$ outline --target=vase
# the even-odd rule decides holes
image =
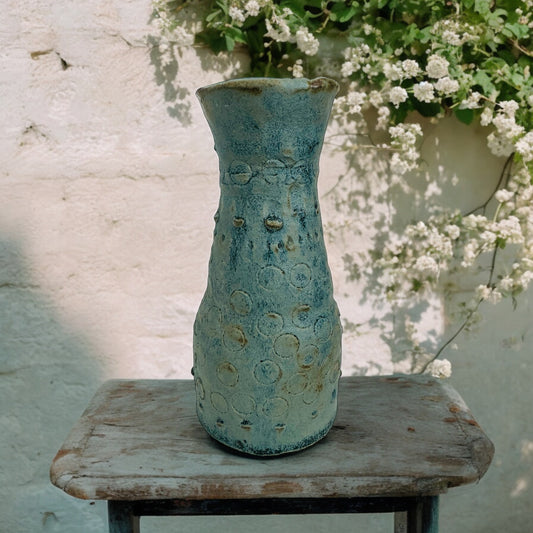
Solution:
[[[326,435],[335,418],[341,355],[341,327],[324,242],[317,190],[319,158],[331,107],[339,86],[332,80],[250,78],[232,80],[200,88],[197,95],[213,135],[220,168],[220,200],[216,214],[206,290],[194,323],[194,374],[197,414],[202,425],[213,438],[229,447],[249,454],[263,456],[284,454],[308,447]]]

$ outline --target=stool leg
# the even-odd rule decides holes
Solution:
[[[423,497],[417,500],[415,505],[406,512],[396,512],[394,519],[394,533],[438,533],[438,514],[439,496],[431,496],[429,497]]]
[[[133,507],[130,502],[118,501],[108,501],[108,515],[109,533],[140,533],[140,517],[133,515]]]

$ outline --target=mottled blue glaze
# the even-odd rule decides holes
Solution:
[[[326,435],[335,418],[341,354],[341,327],[325,250],[317,191],[319,157],[330,111],[338,86],[333,80],[263,79],[231,80],[199,89],[197,93],[214,138],[220,165],[220,199],[209,266],[208,285],[194,324],[194,372],[199,420],[211,436],[228,446],[253,455],[276,455],[305,448]]]

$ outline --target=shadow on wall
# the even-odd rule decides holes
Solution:
[[[385,246],[392,246],[401,241],[406,226],[426,219],[443,207],[467,213],[484,201],[497,184],[505,161],[492,155],[487,148],[483,132],[472,135],[472,128],[460,123],[453,117],[447,117],[435,125],[427,121],[423,124],[424,134],[421,151],[423,162],[421,169],[406,175],[404,180],[395,179],[386,154],[378,149],[381,139],[378,132],[362,132],[355,146],[351,124],[333,123],[335,133],[327,140],[331,150],[344,158],[345,171],[325,196],[338,214],[329,231],[332,241],[341,241],[343,245],[343,260],[348,284],[358,284],[358,290],[350,290],[351,294],[361,294],[358,304],[374,309],[373,316],[359,322],[347,320],[344,331],[356,335],[371,329],[379,333],[381,340],[390,348],[392,363],[401,365],[401,371],[418,371],[417,358],[410,341],[414,325],[419,331],[419,348],[433,354],[448,338],[442,330],[443,304],[438,294],[430,298],[426,295],[417,301],[399,300],[386,304],[383,289],[388,279],[374,265]],[[456,287],[466,279],[460,270],[455,277],[441,275],[442,288]],[[373,124],[377,121],[369,116],[366,123]]]
[[[193,49],[196,56],[195,63],[199,62],[203,71],[218,74],[221,80],[230,78],[243,76],[246,71],[249,58],[244,54],[222,55],[215,55],[209,50],[202,46],[194,47],[190,45],[186,47],[181,47],[174,43],[162,41],[160,37],[150,35],[147,40],[150,51],[150,62],[154,70],[154,78],[157,85],[163,88],[164,101],[168,103],[167,110],[169,116],[176,119],[184,126],[188,126],[192,124],[191,105],[191,90],[185,84],[185,79],[180,78],[180,61],[186,61],[184,49]]]
[[[190,92],[187,88],[180,85],[179,75],[179,59],[181,52],[179,48],[166,44],[161,44],[158,38],[153,36],[148,36],[148,44],[150,48],[150,62],[154,69],[154,75],[157,85],[162,87],[164,95],[164,101],[170,104],[167,107],[167,111],[170,117],[175,118],[184,126],[191,125],[191,113]]]
[[[53,458],[73,424],[82,412],[101,380],[102,372],[89,341],[84,334],[65,325],[52,300],[39,286],[31,275],[31,268],[24,256],[22,247],[16,240],[0,235],[0,404],[2,408],[0,415],[0,514],[4,531],[16,531],[20,533],[42,531],[96,531],[102,529],[101,518],[93,514],[84,525],[80,518],[80,508],[90,506],[89,502],[71,502],[49,482],[49,468]]]

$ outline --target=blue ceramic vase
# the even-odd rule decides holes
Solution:
[[[215,226],[206,291],[197,314],[194,327],[194,374],[199,420],[210,435],[227,446],[249,454],[265,456],[296,451],[311,445],[326,435],[335,418],[341,355],[341,327],[325,250],[317,191],[319,157],[332,104],[338,89],[336,82],[325,78],[314,79],[234,79],[202,88],[197,93],[214,138],[220,171],[220,202],[215,217]]]

